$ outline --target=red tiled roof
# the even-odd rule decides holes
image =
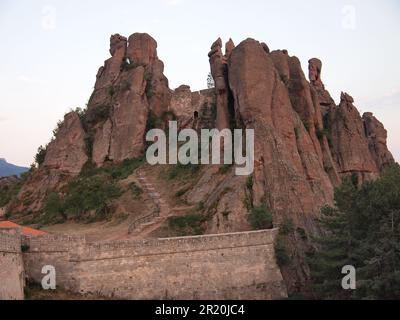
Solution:
[[[47,234],[46,232],[28,227],[24,227],[10,221],[0,221],[0,229],[21,229],[22,234],[25,235],[30,235],[37,236]]]

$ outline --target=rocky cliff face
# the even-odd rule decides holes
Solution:
[[[54,140],[48,146],[44,162],[23,187],[18,198],[10,208],[15,211],[40,211],[46,196],[51,190],[60,190],[63,184],[78,174],[86,163],[91,162],[100,167],[106,162],[117,162],[142,155],[145,147],[144,138],[149,118],[155,118],[160,127],[172,116],[178,120],[180,128],[246,128],[255,130],[255,170],[251,180],[228,173],[215,178],[215,168],[210,167],[188,193],[188,199],[193,203],[203,201],[210,218],[207,224],[207,232],[220,232],[248,230],[247,216],[249,207],[267,205],[274,214],[274,224],[278,225],[288,216],[300,229],[313,230],[313,217],[318,215],[322,206],[332,204],[334,187],[340,185],[342,177],[350,175],[357,184],[377,177],[385,167],[394,161],[386,145],[387,133],[383,126],[371,113],[359,114],[350,95],[342,92],[340,104],[336,105],[322,82],[322,62],[317,58],[310,59],[308,68],[309,82],[305,77],[299,59],[284,50],[271,51],[266,44],[249,38],[235,47],[232,39],[227,42],[223,54],[221,38],[214,42],[208,55],[215,88],[192,93],[189,87],[184,85],[172,91],[164,74],[164,65],[157,55],[157,42],[147,34],[136,33],[127,38],[117,34],[110,38],[110,57],[98,71],[94,91],[84,112],[72,112],[67,114]],[[307,278],[307,270],[299,267],[294,278],[301,281]],[[299,261],[305,260],[300,250],[292,250],[293,257]],[[300,239],[295,236],[287,241],[295,248]],[[226,212],[230,212],[228,220]]]

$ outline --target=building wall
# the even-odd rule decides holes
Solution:
[[[21,238],[20,234],[17,230],[11,229],[13,230],[0,230],[0,300],[19,300],[24,298],[24,273],[22,256],[21,251]]]
[[[200,116],[204,109],[211,105],[216,103],[215,89],[207,89],[199,91],[193,92],[190,91],[190,87],[186,86],[181,86],[173,92],[169,109],[171,111],[180,119],[186,119],[194,117],[194,112],[197,112]]]
[[[84,239],[70,237],[62,239],[48,236],[24,239],[30,250],[24,254],[25,266],[29,277],[37,281],[41,279],[41,269],[45,264],[55,265],[58,285],[74,292],[97,294],[112,297],[131,299],[279,299],[287,296],[280,271],[275,261],[273,244],[276,230],[262,231],[177,238],[159,239],[151,239],[139,241],[116,241],[104,243],[85,243]]]

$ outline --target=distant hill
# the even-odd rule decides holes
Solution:
[[[13,175],[19,175],[29,170],[30,169],[26,167],[22,167],[11,164],[7,162],[4,158],[0,158],[0,177],[3,177]]]

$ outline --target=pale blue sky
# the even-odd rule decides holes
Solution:
[[[395,0],[389,1],[348,0],[344,1],[290,1],[286,0],[260,1],[236,1],[232,0],[206,1],[183,0],[127,1],[101,1],[97,0],[77,1],[44,1],[0,0],[0,37],[1,41],[0,62],[0,156],[19,165],[30,165],[39,145],[47,143],[58,119],[71,108],[84,107],[91,93],[98,69],[109,56],[109,38],[112,33],[118,33],[127,36],[135,32],[148,32],[157,40],[159,57],[164,61],[166,76],[170,79],[170,88],[175,88],[181,84],[188,84],[194,89],[205,88],[209,67],[207,54],[213,41],[220,36],[225,43],[231,36],[236,44],[248,37],[266,42],[271,49],[287,49],[290,55],[298,56],[306,73],[308,58],[317,57],[323,61],[322,79],[336,101],[343,90],[354,96],[356,106],[363,111],[372,111],[385,125],[389,132],[389,145],[396,158],[400,160],[400,45],[399,41],[400,21],[400,2]]]

